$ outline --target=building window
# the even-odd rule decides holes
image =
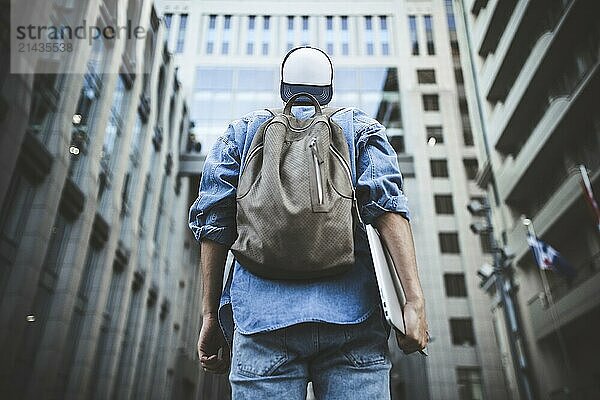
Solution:
[[[461,68],[456,68],[455,71],[455,80],[458,85],[464,84],[464,78],[463,73]]]
[[[213,54],[214,48],[214,43],[212,42],[207,42],[206,53],[209,54]]]
[[[143,297],[140,289],[136,287],[137,288],[132,288],[132,292],[127,313],[124,335],[125,338],[122,342],[121,353],[118,363],[116,379],[116,384],[120,386],[124,385],[129,374],[129,366],[133,364],[136,353],[135,339],[141,327],[140,315],[143,309]]]
[[[135,124],[133,127],[133,137],[131,140],[131,152],[132,158],[139,162],[140,155],[140,151],[142,144],[142,137],[144,126],[142,120],[142,116],[137,112],[135,120]]]
[[[434,84],[436,83],[436,79],[435,70],[433,69],[420,69],[418,70],[417,71],[418,83],[421,84]]]
[[[446,10],[447,15],[448,27],[450,31],[456,31],[455,18],[453,10],[452,1],[453,0],[445,0],[445,4]]]
[[[492,253],[492,248],[491,243],[490,232],[484,230],[479,233],[479,237],[481,248],[483,253],[490,254]]]
[[[367,31],[371,31],[372,29],[372,17],[370,16],[365,16],[365,28]]]
[[[225,15],[224,18],[224,28],[225,30],[229,30],[231,27],[231,15]]]
[[[4,238],[8,239],[17,247],[19,243],[29,214],[34,192],[34,188],[28,180],[24,178],[17,169],[13,175],[4,202],[0,216],[0,232]],[[4,267],[0,273],[4,273]]]
[[[216,20],[217,16],[215,15],[210,15],[209,18],[209,30],[215,30],[216,26]]]
[[[453,345],[466,345],[471,346],[475,345],[475,337],[471,318],[450,318],[450,328],[452,340]]]
[[[269,55],[269,41],[270,39],[269,30],[271,26],[271,17],[267,15],[266,15],[264,16],[263,17],[263,32],[262,37],[263,35],[262,48],[262,55],[265,56]]]
[[[55,219],[43,264],[41,274],[31,309],[32,314],[36,316],[35,329],[29,331],[25,334],[21,348],[16,350],[22,355],[26,363],[23,367],[28,369],[33,368],[33,364],[42,339],[42,335],[45,330],[48,319],[49,311],[54,299],[54,293],[57,285],[58,277],[63,267],[68,245],[70,244],[69,239],[72,226],[72,221],[68,220],[60,211],[56,216]]]
[[[327,31],[332,31],[333,29],[333,16],[327,16],[326,19],[326,27]]]
[[[463,115],[468,115],[469,112],[468,105],[466,98],[460,98],[459,101],[459,110],[462,116]]]
[[[308,31],[309,29],[309,17],[307,16],[302,16],[302,30],[304,31]]]
[[[172,21],[172,16],[174,15],[170,13],[166,13],[164,16],[165,30],[166,31],[165,36],[165,40],[168,44],[169,39],[169,35]]]
[[[31,102],[29,111],[28,131],[34,134],[46,145],[49,135],[49,130],[55,117],[56,103],[59,98],[59,91],[60,83],[57,79],[57,75],[43,74],[34,75],[33,88],[31,92]]]
[[[382,31],[386,31],[387,29],[387,17],[385,16],[381,16],[379,17],[380,25],[380,30]]]
[[[69,239],[72,226],[72,221],[68,220],[60,211],[55,218],[54,226],[52,228],[52,232],[44,262],[44,270],[51,272],[54,277],[57,277],[59,271],[63,266],[64,258],[66,254],[68,245],[70,244]]]
[[[84,76],[83,83],[75,114],[78,118],[72,120],[72,138],[71,145],[77,149],[77,155],[71,157],[72,162],[70,166],[69,175],[78,179],[82,164],[77,162],[80,158],[82,154],[86,154],[88,132],[92,132],[92,126],[96,120],[96,116],[98,101],[101,93],[102,81],[102,72],[104,71],[105,55],[106,47],[101,39],[97,39],[93,41],[92,49],[92,53],[88,62],[88,70]],[[35,94],[41,92],[33,90]],[[37,88],[34,81],[34,90]]]
[[[161,235],[163,231],[162,227],[164,220],[164,198],[166,190],[167,181],[166,177],[162,180],[159,199],[157,207],[157,213],[154,226],[153,241],[156,243],[160,243]]]
[[[464,145],[467,146],[472,146],[474,145],[474,141],[472,131],[470,125],[469,126],[464,128],[463,131],[463,137]]]
[[[256,16],[252,15],[248,17],[248,30],[254,30],[255,28],[255,24]]]
[[[416,16],[412,15],[409,16],[409,21],[410,37],[411,43],[412,55],[419,55],[419,47],[417,29]]]
[[[102,258],[100,249],[90,244],[84,265],[84,269],[80,281],[78,292],[78,296],[82,299],[84,303],[87,303],[91,297],[93,287],[95,283],[98,283],[99,275],[98,266]]]
[[[475,180],[477,175],[478,169],[478,163],[476,159],[463,159],[463,163],[465,168],[466,176],[467,174],[467,179],[471,180]]]
[[[301,35],[302,45],[304,46],[308,45],[309,41],[309,17],[307,16],[302,16],[302,37]]]
[[[100,170],[98,199],[101,199],[100,211],[105,212],[110,207],[108,196],[102,197],[108,192],[109,186],[107,182],[113,174],[115,163],[119,153],[119,145],[122,134],[124,113],[128,107],[129,87],[122,74],[117,81],[113,94],[112,105],[108,117],[100,160],[101,172]]]
[[[483,400],[483,395],[481,373],[480,368],[476,367],[457,367],[457,382],[459,393],[459,400]]]
[[[432,144],[443,144],[444,140],[442,130],[442,126],[428,126],[426,127],[427,137],[427,143]]]
[[[425,111],[439,111],[439,98],[437,94],[424,94],[422,97],[423,103],[423,107]]]
[[[222,45],[221,54],[223,55],[227,55],[229,51],[229,42],[223,42]]]
[[[456,254],[460,253],[460,249],[459,245],[458,234],[457,232],[442,232],[438,234],[439,238],[441,253],[448,254]]]
[[[326,44],[327,53],[330,55],[333,55],[334,49],[333,43],[330,42]]]
[[[401,107],[400,109],[399,99],[381,100],[376,115],[377,120],[381,122],[385,126],[389,128],[402,128]],[[390,69],[386,77],[386,81],[384,85],[384,91],[391,92],[397,89],[397,76],[395,70]]]
[[[467,297],[467,293],[464,274],[462,273],[445,273],[444,276],[445,289],[447,297]]]
[[[121,193],[121,203],[120,216],[122,220],[129,215],[130,202],[129,201],[130,190],[132,185],[132,175],[135,174],[137,178],[137,170],[134,170],[134,172],[128,171],[125,176],[123,185]],[[124,221],[121,225],[121,238],[123,238],[126,234],[127,225]],[[130,157],[135,157],[136,161],[139,157],[132,150]],[[132,169],[131,163],[129,169]],[[136,125],[137,127],[137,120]]]
[[[181,14],[180,18],[180,22],[178,35],[176,47],[176,53],[182,53],[184,49],[185,34],[186,32],[187,23],[188,15],[186,14]]]
[[[91,375],[90,387],[92,391],[99,387],[99,378],[109,362],[110,348],[113,342],[108,340],[108,335],[109,327],[114,327],[116,323],[113,319],[123,311],[121,306],[123,294],[125,293],[125,284],[124,273],[117,270],[113,269],[106,305],[103,311],[104,316],[100,330],[100,335],[98,339],[98,344],[93,359],[93,372]]]
[[[139,216],[138,221],[140,227],[140,231],[143,233],[145,231],[146,225],[145,221],[148,208],[148,198],[152,189],[151,182],[151,173],[147,173],[145,179],[144,188],[140,212]],[[154,151],[153,155],[152,159],[154,159]]]
[[[247,55],[252,55],[253,53],[254,43],[252,42],[248,42],[246,51]]]
[[[405,152],[405,146],[404,137],[402,136],[391,136],[390,138],[389,136],[389,141],[392,146],[396,152],[396,153],[401,154]]]
[[[452,197],[451,195],[434,195],[435,209],[437,214],[454,214],[454,211]]]
[[[430,161],[431,171],[431,176],[434,177],[438,177],[445,178],[449,176],[448,172],[447,161],[448,160],[442,159],[433,159]]]
[[[342,55],[346,56],[349,55],[349,42],[348,21],[348,17],[346,16],[341,16],[341,51]]]
[[[349,55],[349,44],[347,43],[342,43],[342,55]]]
[[[460,51],[458,41],[456,40],[452,40],[451,43],[451,52],[453,56],[458,56],[460,55]]]
[[[372,42],[368,42],[366,47],[367,55],[373,55],[374,53],[374,46]]]
[[[288,24],[287,29],[287,50],[290,51],[294,46],[294,16],[287,16],[287,20]]]
[[[389,55],[390,50],[389,45],[389,40],[387,26],[387,17],[385,16],[379,16],[380,31],[381,49],[381,54],[384,55]]]
[[[381,47],[382,45],[382,55],[389,55],[389,43],[385,42],[382,42]]]
[[[434,37],[433,32],[432,19],[431,15],[425,15],[424,18],[426,34],[427,46],[427,50],[429,55],[435,55]]]

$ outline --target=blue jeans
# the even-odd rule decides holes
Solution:
[[[389,381],[391,365],[387,341],[390,331],[388,324],[383,320],[380,310],[376,310],[366,321],[356,324],[343,325],[317,322],[302,323],[272,331],[246,335],[235,330],[233,344],[233,356],[229,378],[231,383],[233,400],[256,399],[275,399],[306,400],[308,382],[312,380],[315,396],[318,400],[390,399]]]

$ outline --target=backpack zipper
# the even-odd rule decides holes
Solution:
[[[315,135],[312,139],[309,145],[311,149],[312,154],[313,162],[315,169],[317,185],[318,198],[318,202],[321,206],[323,203],[323,197],[324,197],[320,167],[321,161],[318,150],[317,138]]]
[[[345,170],[351,186],[354,206],[358,220],[364,228],[364,223],[360,215],[358,207],[358,202],[356,198],[355,188],[352,182],[352,178],[350,169],[348,165],[339,152],[330,143],[330,149],[334,155],[338,158]]]

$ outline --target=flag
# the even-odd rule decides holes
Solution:
[[[600,208],[594,197],[590,180],[585,166],[581,165],[579,167],[581,175],[581,183],[583,191],[587,201],[590,206],[593,213],[595,217],[598,231],[600,232]]]
[[[570,280],[574,278],[576,274],[575,268],[554,248],[531,234],[527,234],[527,238],[528,242],[539,268],[545,270],[551,270],[561,274]]]

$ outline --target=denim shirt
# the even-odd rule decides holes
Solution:
[[[241,333],[248,334],[273,330],[302,322],[317,321],[341,324],[359,323],[367,319],[379,305],[378,290],[365,231],[360,227],[355,233],[355,265],[349,270],[340,275],[314,280],[270,280],[254,275],[236,261],[226,279],[220,302],[219,322],[230,345],[234,328]],[[231,123],[225,133],[217,141],[206,157],[198,197],[191,207],[189,214],[189,225],[198,241],[205,238],[230,247],[237,237],[236,222],[236,190],[240,168],[243,164],[254,136],[260,126],[272,116],[267,110],[252,112]],[[407,200],[402,190],[403,183],[395,152],[388,140],[382,125],[356,108],[347,108],[335,114],[332,118],[343,130],[349,146],[352,177],[356,192],[360,214],[365,224],[369,224],[384,212],[396,212],[409,219]],[[314,113],[313,107],[295,107],[291,110],[298,119],[306,119]]]

